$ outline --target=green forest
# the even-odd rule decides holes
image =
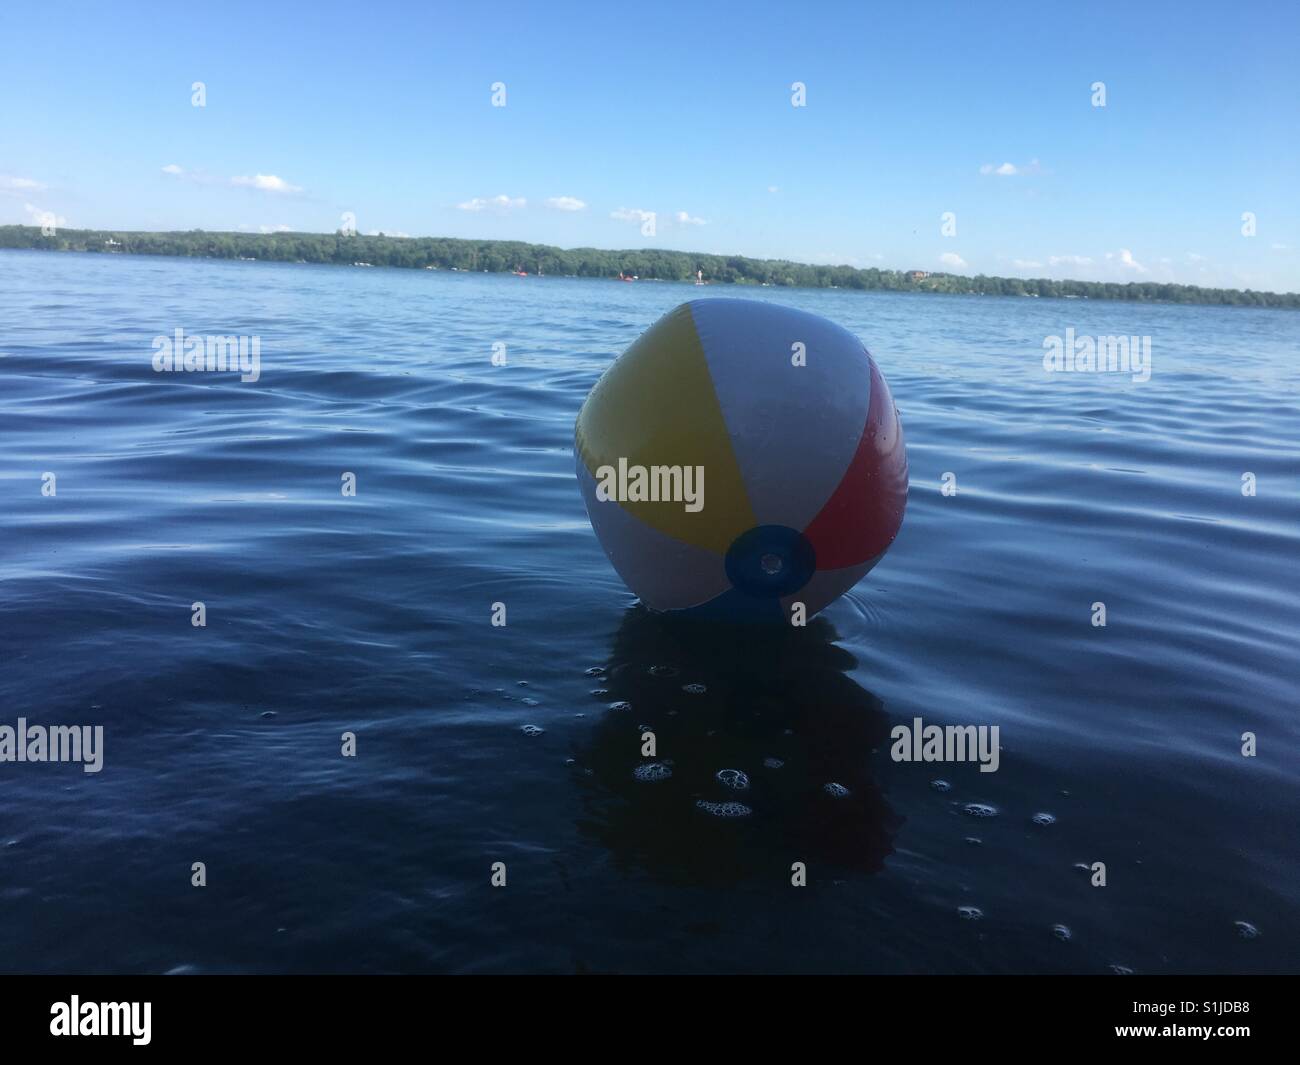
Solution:
[[[521,242],[322,233],[150,232],[62,229],[45,236],[37,226],[0,226],[0,248],[237,259],[469,271],[508,272],[590,278],[635,277],[642,280],[689,281],[700,271],[709,283],[1014,296],[1076,298],[1154,302],[1300,308],[1300,294],[1221,289],[1152,282],[1110,283],[1044,279],[1027,279],[803,264],[787,261],[653,249],[619,251],[589,248],[564,249]]]

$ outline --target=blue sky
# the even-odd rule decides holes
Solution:
[[[671,248],[965,273],[1162,281],[1294,291],[1300,288],[1300,5],[1293,3],[1044,4],[765,3],[712,4],[306,3],[27,4],[12,0],[0,7],[0,224],[52,218],[70,227],[336,230],[348,211],[362,232],[519,239],[571,246]],[[206,84],[206,107],[191,106],[192,82]],[[806,107],[791,106],[793,82],[806,84]],[[492,83],[506,84],[506,107],[492,107]],[[655,235],[643,235],[639,212],[655,212]],[[1095,81],[1105,83],[1106,107],[1091,105]],[[1255,215],[1256,236],[1242,236],[1243,212]],[[955,236],[941,233],[944,212],[955,214]]]

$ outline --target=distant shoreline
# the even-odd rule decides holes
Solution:
[[[567,249],[524,242],[433,237],[419,238],[353,234],[208,232],[200,230],[161,232],[61,229],[47,237],[38,226],[0,225],[0,248],[394,267],[469,272],[518,273],[597,278],[692,282],[699,271],[708,284],[1090,299],[1153,303],[1240,306],[1300,309],[1300,293],[1276,293],[1151,282],[1121,283],[958,275],[950,273],[816,265],[777,260],[654,249],[616,250],[585,248]]]

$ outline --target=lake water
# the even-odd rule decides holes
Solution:
[[[0,723],[103,725],[103,771],[64,764],[0,763],[0,969],[21,971],[1088,972],[1295,971],[1300,941],[1300,664],[1300,314],[1252,309],[692,286],[257,263],[0,251]],[[805,630],[770,637],[719,628],[685,630],[644,613],[610,567],[588,524],[572,467],[573,418],[601,370],[662,312],[701,293],[772,300],[829,317],[864,338],[891,387],[906,431],[912,484],[903,532],[881,565]],[[999,725],[1000,769],[891,761],[889,729],[918,717],[929,723]],[[152,371],[152,339],[176,330],[261,337],[261,379]],[[1151,336],[1152,376],[1043,372],[1043,339],[1066,332]],[[727,820],[700,813],[723,767],[747,772],[752,817]],[[675,764],[671,781],[635,780],[644,724]],[[791,886],[791,863],[806,863],[808,887]],[[491,626],[492,603],[507,603],[508,625]],[[207,887],[191,887],[192,863],[206,863]],[[491,886],[492,863],[506,863],[506,887]],[[346,731],[357,736],[356,758],[340,756]]]

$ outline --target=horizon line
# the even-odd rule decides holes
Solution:
[[[816,269],[844,269],[856,272],[873,271],[900,275],[922,273],[926,277],[953,277],[971,280],[980,278],[1024,282],[1066,283],[1127,288],[1144,285],[1164,286],[1208,292],[1236,292],[1278,297],[1297,297],[1300,292],[1239,288],[1224,288],[1169,281],[1109,281],[1062,277],[1024,277],[984,273],[966,274],[917,268],[899,268],[880,266],[856,266],[846,263],[818,263],[782,258],[763,257],[731,252],[709,252],[657,247],[636,248],[581,245],[567,247],[511,238],[484,238],[431,235],[390,234],[382,232],[345,234],[340,230],[321,231],[282,229],[269,232],[242,230],[212,230],[195,227],[188,229],[112,229],[100,227],[69,227],[57,227],[56,232],[75,233],[181,235],[198,233],[239,238],[271,238],[297,236],[341,236],[395,240],[435,240],[482,244],[520,244],[532,248],[549,249],[561,252],[592,251],[630,255],[657,252],[676,255],[743,259],[759,263],[777,263]],[[0,224],[0,230],[11,229],[40,231],[42,226],[17,223]]]

